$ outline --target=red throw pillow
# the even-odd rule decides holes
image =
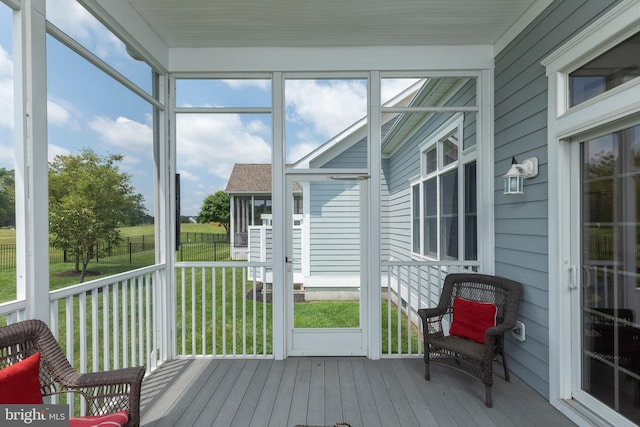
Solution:
[[[40,367],[40,353],[37,353],[19,362],[0,370],[0,404],[43,404],[39,377]]]
[[[128,421],[128,412],[125,410],[100,416],[70,417],[70,427],[105,427],[124,426]]]
[[[449,331],[450,335],[464,338],[468,338],[479,343],[484,343],[486,330],[496,325],[496,320],[497,308],[495,304],[489,303],[484,303],[467,300],[463,298],[455,297],[453,304],[453,320]]]

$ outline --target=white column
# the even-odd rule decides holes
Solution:
[[[494,86],[494,73],[492,69],[485,69],[480,72],[480,77],[477,82],[477,94],[479,101],[479,128],[476,133],[481,136],[478,141],[477,172],[477,198],[478,246],[477,250],[481,271],[486,274],[493,274],[495,270],[495,231],[494,202],[495,198],[494,155],[494,98],[493,94]]]
[[[45,0],[23,0],[21,12],[14,16],[14,73],[15,95],[14,106],[16,163],[15,167],[16,199],[16,229],[17,299],[26,299],[27,305],[26,317],[49,321],[49,251],[48,228],[48,185],[46,52]]]
[[[381,201],[380,193],[381,183],[381,91],[380,72],[371,72],[369,82],[369,108],[368,112],[369,132],[369,142],[368,146],[369,158],[370,182],[368,186],[368,200],[369,206],[368,211],[367,244],[362,247],[363,253],[368,259],[368,267],[362,287],[369,286],[366,293],[367,300],[360,302],[367,305],[366,309],[368,321],[368,354],[370,359],[379,359],[381,355],[381,267],[380,263],[381,251],[380,221]]]
[[[273,109],[272,115],[273,131],[272,176],[272,215],[273,237],[273,291],[272,295],[273,323],[273,351],[275,360],[283,360],[286,356],[286,338],[287,331],[284,313],[286,308],[285,299],[286,280],[285,267],[285,257],[286,243],[283,236],[287,235],[285,231],[285,182],[284,175],[285,163],[284,118],[284,88],[282,73],[276,72],[273,76],[272,85],[273,89]]]

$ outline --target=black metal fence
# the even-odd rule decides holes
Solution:
[[[175,258],[180,261],[222,261],[231,259],[231,251],[228,236],[224,233],[205,233],[183,232],[181,236],[181,243]],[[100,247],[105,250],[95,251],[92,261],[96,263],[105,262],[113,262],[133,264],[150,264],[154,263],[155,245],[155,235],[141,235],[127,237],[117,246]],[[10,271],[16,269],[16,244],[1,244],[0,249],[0,271]],[[62,263],[75,261],[72,255],[66,251],[50,247],[49,254],[50,264]]]

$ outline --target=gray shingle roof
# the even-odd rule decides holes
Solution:
[[[271,193],[272,189],[271,184],[271,164],[235,164],[228,181],[225,192],[230,193]]]

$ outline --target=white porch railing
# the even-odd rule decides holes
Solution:
[[[152,371],[167,357],[166,347],[161,342],[163,334],[161,322],[162,304],[160,291],[166,282],[166,266],[154,265],[50,292],[49,326],[71,364],[80,372],[91,372],[144,365],[148,373]],[[0,321],[4,324],[10,324],[25,319],[26,306],[25,301],[14,301],[0,305]],[[84,413],[84,402],[77,398],[73,405],[72,413]],[[72,395],[59,399],[71,403]],[[58,396],[53,396],[52,403],[58,403]]]
[[[144,364],[149,372],[154,369],[164,360],[174,357],[236,357],[273,358],[273,315],[269,292],[262,292],[263,283],[254,278],[270,276],[271,262],[231,262],[190,262],[176,263],[175,285],[167,282],[168,272],[163,265],[152,266],[50,292],[50,327],[72,363],[80,372],[105,370]],[[382,266],[382,353],[388,357],[422,354],[420,323],[417,314],[419,307],[434,307],[437,303],[446,273],[465,270],[477,270],[478,262],[406,261],[383,261]],[[24,300],[0,304],[0,321],[11,323],[24,319],[25,307]]]
[[[383,302],[382,325],[382,352],[384,356],[396,357],[423,354],[421,322],[416,310],[422,308],[431,308],[437,306],[444,279],[448,273],[467,271],[478,271],[479,263],[475,261],[381,261]]]
[[[75,368],[81,372],[105,370],[144,365],[148,372],[154,370],[161,360],[159,331],[161,327],[158,313],[160,310],[159,291],[161,283],[165,283],[165,267],[161,265],[154,265],[50,292],[50,328]]]
[[[272,322],[272,306],[265,301],[268,297],[267,292],[262,292],[264,283],[257,278],[270,276],[271,263],[263,262],[176,262],[176,285],[175,289],[176,313],[176,339],[174,343],[174,353],[180,357],[208,356],[213,357],[273,357]]]

